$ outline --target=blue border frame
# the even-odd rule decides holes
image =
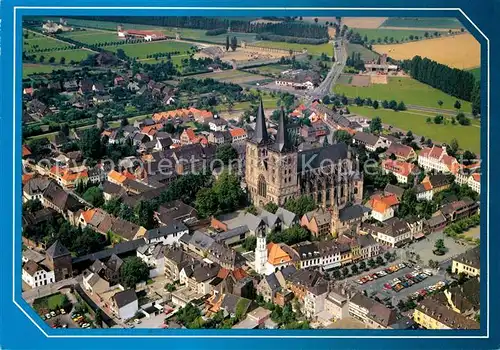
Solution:
[[[188,7],[205,7],[209,5],[198,1],[181,2],[176,0],[168,3],[156,1],[149,2],[146,6],[183,7],[176,10],[145,10],[107,9],[91,10],[82,8],[69,10],[61,9],[43,9],[39,7],[86,6],[103,6],[103,2],[87,1],[83,4],[70,4],[59,1],[47,1],[42,5],[32,1],[7,1],[2,4],[2,50],[2,103],[0,148],[3,155],[4,164],[8,164],[0,174],[2,183],[15,184],[12,191],[1,188],[5,200],[1,201],[3,230],[1,237],[3,251],[1,255],[3,283],[0,293],[2,299],[0,345],[7,348],[86,347],[92,346],[103,347],[116,344],[122,347],[144,347],[144,341],[156,343],[171,346],[206,346],[204,341],[210,340],[210,345],[234,345],[243,341],[271,348],[280,340],[296,347],[327,346],[358,347],[366,342],[368,336],[371,347],[386,347],[389,340],[405,347],[420,347],[430,340],[433,347],[455,347],[498,348],[499,337],[494,330],[498,328],[498,316],[494,311],[488,316],[485,303],[487,287],[493,292],[498,274],[498,265],[494,258],[490,268],[490,286],[486,285],[487,276],[486,246],[487,192],[494,194],[499,189],[493,182],[488,189],[488,180],[484,170],[489,166],[486,160],[488,131],[484,120],[481,129],[481,153],[483,157],[483,167],[481,203],[482,211],[481,249],[482,259],[481,298],[483,302],[481,309],[481,331],[439,331],[341,330],[280,331],[266,330],[164,330],[160,329],[144,330],[135,329],[56,330],[47,326],[21,297],[21,283],[17,283],[13,291],[11,273],[18,279],[21,273],[20,258],[21,166],[20,162],[21,136],[21,60],[16,61],[16,81],[13,83],[13,35],[9,35],[14,23],[14,6],[34,6],[38,9],[20,8],[16,10],[16,29],[20,34],[22,15],[105,15],[162,15],[167,16],[184,15],[245,16],[290,14],[290,11],[261,9],[257,10],[195,10]],[[422,0],[416,4],[420,9],[425,7],[442,8],[436,11],[425,11],[417,9],[388,9],[407,5],[399,1],[387,1],[370,5],[367,0],[308,3],[302,0],[289,1],[285,4],[259,0],[251,6],[296,8],[313,7],[317,10],[300,10],[300,16],[356,16],[457,17],[481,44],[482,111],[499,111],[498,100],[493,98],[487,107],[486,83],[488,79],[486,41],[458,10],[462,9],[490,40],[490,65],[494,67],[500,46],[495,30],[496,23],[489,21],[495,17],[492,4],[476,4],[461,0],[451,4],[442,1]],[[498,89],[499,72],[494,68],[491,72],[491,97],[500,96]],[[376,10],[325,10],[325,7],[386,7],[388,12]],[[142,6],[141,2],[131,0],[107,1],[106,6]],[[229,1],[219,0],[210,6],[245,8]],[[20,57],[22,53],[22,36],[17,34],[16,56]],[[490,339],[476,337],[486,335],[486,318],[490,316]],[[491,161],[490,174],[498,174],[498,162]],[[498,300],[490,298],[489,310],[498,310]],[[498,247],[498,236],[493,234],[490,238],[490,247]],[[28,315],[40,324],[49,339],[28,319]],[[490,232],[499,232],[498,222],[490,221]],[[490,130],[500,127],[494,116],[490,121]],[[499,153],[494,151],[498,144],[490,144],[493,160]],[[12,266],[14,247],[19,263]],[[16,227],[16,241],[12,242],[12,227]],[[15,120],[11,119],[14,102],[17,114]],[[12,294],[23,310],[12,303]],[[15,140],[11,131],[15,125],[16,131]],[[10,203],[13,194],[16,201],[14,206]],[[424,339],[413,338],[418,336],[435,337]],[[239,339],[243,336],[264,338]],[[413,339],[391,338],[409,336]],[[354,340],[346,337],[366,337]],[[316,338],[319,337],[342,337],[347,338]],[[78,338],[65,338],[73,334]],[[95,335],[100,338],[84,338]],[[166,336],[180,337],[162,339]],[[16,101],[12,99],[16,90]],[[289,336],[301,338],[283,338]],[[22,336],[29,333],[30,337]]]

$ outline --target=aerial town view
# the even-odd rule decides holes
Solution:
[[[382,329],[411,330],[480,329],[480,125],[480,45],[456,18],[364,17],[58,17],[22,17],[22,261],[22,297],[50,328],[65,328],[234,329]]]

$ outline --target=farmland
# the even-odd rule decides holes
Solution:
[[[249,70],[256,71],[262,74],[280,75],[283,71],[290,69],[290,67],[285,65],[273,64],[272,65],[268,65],[264,66],[250,68]]]
[[[37,64],[23,64],[23,78],[25,78],[30,75],[33,74],[50,73],[57,70],[69,70],[73,69],[72,67],[68,66],[59,65]]]
[[[392,17],[394,18],[389,18],[382,23],[381,27],[396,27],[419,28],[433,28],[454,29],[458,29],[464,26],[455,18],[445,18],[447,17],[439,18],[402,18]]]
[[[327,43],[318,45],[302,44],[281,42],[265,41],[259,41],[253,44],[260,47],[274,48],[278,49],[302,51],[303,49],[307,49],[308,53],[314,55],[321,55],[322,52],[330,56],[333,54],[333,47],[331,43]]]
[[[88,29],[86,30],[71,32],[62,33],[61,36],[68,38],[87,44],[91,45],[99,43],[119,41],[117,34],[115,32],[100,30]]]
[[[180,42],[166,41],[158,41],[154,42],[148,43],[126,44],[116,46],[112,46],[106,47],[107,50],[115,52],[119,49],[123,50],[127,56],[131,57],[140,58],[146,58],[147,55],[151,55],[157,53],[163,53],[174,52],[178,51],[182,53],[186,53],[191,49],[192,45],[187,43]]]
[[[373,50],[381,54],[386,52],[391,58],[399,60],[410,59],[417,55],[431,59],[454,68],[464,69],[478,67],[480,64],[480,45],[471,34],[462,34],[458,35],[444,37],[422,41],[412,42],[402,44],[374,45]]]
[[[270,78],[263,76],[242,71],[234,70],[230,70],[226,71],[213,73],[209,73],[191,76],[192,78],[196,78],[201,79],[210,78],[218,81],[234,83],[235,84],[241,84],[255,82],[264,81]]]
[[[346,18],[342,18],[342,23],[346,25],[350,28],[365,28],[370,29],[378,28],[386,21],[387,17],[344,17]]]
[[[79,62],[84,59],[85,59],[89,56],[88,55],[94,54],[96,53],[88,50],[80,49],[74,49],[76,50],[53,51],[54,52],[40,53],[36,55],[41,56],[42,54],[45,58],[47,60],[53,57],[55,58],[55,62],[59,62],[61,58],[61,57],[65,57],[67,63],[71,62],[72,61]]]
[[[410,130],[417,135],[424,136],[438,142],[444,142],[449,143],[454,138],[456,138],[461,148],[470,150],[476,153],[480,153],[480,127],[475,123],[469,126],[453,125],[449,123],[445,125],[427,124],[426,120],[429,116],[428,114],[411,111],[397,112],[390,110],[378,109],[376,110],[370,107],[349,106],[350,112],[369,118],[380,117],[383,123],[391,125],[396,128],[406,130]]]
[[[351,56],[353,52],[354,53],[360,53],[361,55],[361,59],[365,61],[374,60],[378,58],[379,56],[378,54],[372,51],[371,51],[363,46],[362,45],[349,43],[347,46],[348,55]]]
[[[70,44],[48,37],[40,35],[36,35],[38,36],[32,37],[31,35],[29,39],[23,38],[23,50],[29,52],[35,50],[51,49],[64,48],[71,46]]]
[[[466,112],[471,112],[471,106],[470,102],[463,101],[411,78],[399,77],[389,77],[388,84],[373,84],[367,87],[362,87],[350,86],[346,83],[337,84],[334,88],[334,92],[338,94],[344,94],[349,97],[358,97],[366,98],[370,97],[373,100],[390,100],[403,101],[408,105],[416,105],[436,108],[440,108],[437,102],[439,100],[443,101],[442,109],[453,110],[455,101],[459,100],[462,105],[462,109]]]
[[[425,33],[432,34],[434,33],[434,31],[430,32],[425,30],[406,30],[383,28],[378,28],[376,29],[356,29],[353,31],[360,34],[364,39],[365,35],[369,41],[373,40],[377,43],[379,39],[383,42],[385,38],[390,39],[392,38],[394,42],[409,41],[410,39],[410,34],[414,37],[419,37],[419,39],[425,39]]]

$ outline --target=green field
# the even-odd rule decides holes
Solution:
[[[198,40],[216,43],[225,43],[227,35],[231,37],[236,36],[238,43],[241,43],[241,41],[245,41],[248,43],[252,43],[256,41],[256,34],[252,33],[237,33],[233,32],[228,34],[224,34],[213,36],[206,35],[206,30],[183,28],[162,27],[162,32],[169,36],[175,37],[176,33],[180,33],[181,39],[194,40],[194,41]]]
[[[480,80],[481,78],[481,69],[480,67],[476,67],[478,68],[474,68],[469,70],[468,71],[472,73],[477,80]]]
[[[130,57],[141,58],[146,58],[147,55],[158,53],[165,53],[179,51],[182,53],[186,53],[187,51],[191,49],[192,45],[187,43],[182,42],[164,41],[158,41],[156,42],[147,43],[129,44],[125,44],[116,46],[112,46],[106,47],[107,50],[115,52],[119,49],[124,50],[125,54]]]
[[[405,130],[410,130],[417,135],[432,139],[434,141],[449,143],[454,137],[458,141],[460,148],[470,150],[477,153],[480,153],[480,127],[475,123],[469,126],[452,125],[450,122],[446,125],[427,124],[426,120],[430,115],[414,111],[395,112],[391,110],[381,109],[376,110],[370,107],[349,106],[350,112],[369,118],[380,117],[383,123]]]
[[[23,64],[23,79],[32,74],[49,73],[50,73],[56,70],[70,70],[74,69],[73,67],[69,66],[58,65],[40,64]]]
[[[84,31],[79,31],[62,33],[61,36],[69,38],[78,41],[82,43],[91,45],[94,44],[108,42],[114,42],[120,40],[115,32],[96,30],[92,29],[88,29]]]
[[[190,56],[188,54],[180,55],[171,56],[171,61],[173,65],[177,67],[181,67],[181,63],[182,59],[186,58],[190,58],[189,57]],[[165,56],[164,58],[160,58],[157,60],[153,58],[147,59],[140,59],[141,64],[142,63],[153,64],[162,63],[162,59],[165,63],[168,60]]]
[[[458,29],[464,26],[456,19],[447,17],[437,18],[402,18],[392,17],[394,18],[389,18],[383,23],[381,27],[394,27],[429,28],[433,28]]]
[[[267,47],[279,49],[301,51],[304,49],[307,49],[308,53],[314,55],[321,55],[322,52],[330,56],[333,54],[333,46],[331,43],[327,43],[318,45],[302,44],[281,42],[265,41],[259,41],[253,44],[260,47]]]
[[[277,75],[282,74],[280,73],[287,70],[291,68],[290,67],[285,65],[273,64],[269,65],[250,68],[248,69],[254,71],[258,71],[261,74],[270,74]]]
[[[45,49],[66,48],[73,45],[48,37],[38,36],[32,39],[23,39],[23,50],[28,51],[38,50]]]
[[[417,36],[421,39],[425,38],[425,34],[426,32],[430,35],[434,34],[435,31],[418,30],[405,30],[382,28],[375,29],[354,29],[354,31],[360,34],[362,38],[367,37],[368,41],[374,40],[377,43],[380,38],[383,44],[385,38],[389,39],[393,38],[393,42],[410,41],[410,35]]]
[[[407,105],[416,105],[428,107],[439,108],[447,110],[453,110],[454,103],[458,100],[462,103],[462,111],[471,112],[471,103],[464,101],[451,96],[437,89],[431,87],[416,80],[409,78],[390,77],[387,84],[373,84],[368,87],[361,87],[349,86],[345,84],[339,84],[334,86],[334,92],[338,94],[344,94],[349,97],[357,97],[368,98],[380,100],[389,100],[403,101]],[[444,101],[441,108],[437,102],[439,100]]]
[[[76,49],[74,50],[57,51],[42,53],[37,53],[37,58],[44,55],[46,63],[52,57],[54,57],[57,64],[60,61],[61,57],[65,57],[67,64],[71,61],[79,62],[84,59],[86,59],[90,55],[97,53],[87,50],[81,49]]]
[[[347,46],[348,55],[351,56],[353,52],[356,53],[360,53],[361,55],[361,59],[365,61],[376,60],[379,56],[378,54],[372,51],[371,51],[363,46],[358,44],[353,44],[349,43]]]

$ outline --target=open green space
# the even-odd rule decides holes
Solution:
[[[60,62],[61,57],[65,57],[66,63],[68,63],[72,61],[79,62],[85,59],[90,55],[94,54],[96,53],[88,50],[80,49],[71,50],[57,51],[42,53],[37,53],[37,59],[43,55],[46,62],[52,57],[54,57],[56,63]]]
[[[405,17],[403,18],[393,17],[387,19],[382,25],[381,27],[401,27],[424,28],[443,28],[458,29],[464,26],[455,18],[445,17],[413,18],[409,18]]]
[[[476,67],[478,68],[474,68],[469,70],[468,71],[472,73],[477,80],[480,80],[481,78],[481,69],[480,67]]]
[[[71,45],[67,43],[48,37],[38,36],[32,39],[23,39],[23,50],[28,52],[33,51],[47,49],[66,48]]]
[[[279,98],[275,98],[268,96],[263,96],[263,104],[265,109],[277,109],[277,102]],[[245,110],[249,108],[251,104],[250,102],[237,102],[239,103],[235,103],[232,109],[233,111],[240,110]],[[221,104],[217,109],[221,112],[223,112],[228,110],[228,108],[227,104]]]
[[[447,110],[453,110],[455,102],[459,100],[462,106],[461,109],[466,112],[471,112],[471,103],[456,98],[411,78],[399,77],[389,77],[388,84],[373,84],[367,87],[362,87],[350,86],[346,84],[336,84],[333,91],[338,94],[344,94],[349,97],[355,97],[370,98],[373,100],[389,100],[403,101],[407,105],[414,105],[437,108],[441,108]],[[443,105],[440,107],[438,103],[439,100],[443,101]]]
[[[376,44],[379,38],[383,44],[385,38],[390,41],[391,37],[393,42],[410,41],[410,34],[414,37],[418,36],[420,39],[424,39],[426,31],[429,35],[433,35],[435,31],[417,30],[403,30],[397,29],[379,28],[374,29],[354,29],[354,31],[360,34],[363,39],[366,35],[368,41],[374,40]]]
[[[32,74],[50,73],[57,70],[70,70],[74,69],[74,68],[70,66],[60,65],[38,64],[23,64],[23,78],[25,78]]]
[[[368,49],[363,46],[362,45],[349,43],[347,46],[347,51],[349,56],[351,56],[353,52],[354,53],[359,53],[361,54],[361,58],[362,60],[367,61],[376,60],[379,56],[378,54]]]
[[[126,44],[115,46],[110,46],[106,47],[107,50],[115,52],[119,49],[123,50],[127,56],[131,57],[140,58],[146,58],[147,55],[151,55],[157,53],[163,53],[174,52],[178,51],[182,53],[187,53],[191,49],[193,45],[186,43],[182,42],[166,41],[158,41],[154,42],[133,44]]]
[[[254,71],[258,71],[260,75],[261,74],[267,74],[278,75],[282,72],[287,70],[291,68],[290,67],[286,65],[272,64],[270,65],[262,66],[249,68],[249,70]]]
[[[306,44],[290,43],[283,42],[263,41],[259,41],[253,44],[260,47],[274,48],[279,49],[301,51],[306,48],[309,54],[316,55],[321,55],[322,52],[330,56],[333,54],[333,45],[330,43],[321,44],[317,45]]]
[[[170,59],[173,65],[179,68],[182,66],[182,59],[189,58],[189,54],[185,54],[183,55],[179,55],[171,56],[171,58]],[[154,64],[161,63],[162,61],[166,62],[168,58],[164,57],[163,58],[159,58],[157,59],[153,58],[145,59],[140,59],[140,62],[143,63],[150,64]]]
[[[85,44],[93,45],[93,44],[109,42],[114,42],[120,40],[115,32],[101,30],[87,29],[86,30],[70,32],[62,33],[61,36],[75,40]]]
[[[410,130],[417,135],[432,139],[432,141],[449,143],[454,137],[458,141],[460,148],[470,150],[477,153],[480,153],[480,127],[475,123],[469,126],[453,125],[451,123],[438,125],[434,124],[429,124],[426,122],[428,115],[413,111],[396,112],[391,110],[383,109],[374,109],[370,107],[349,106],[350,112],[369,118],[380,117],[383,123],[405,130]]]

